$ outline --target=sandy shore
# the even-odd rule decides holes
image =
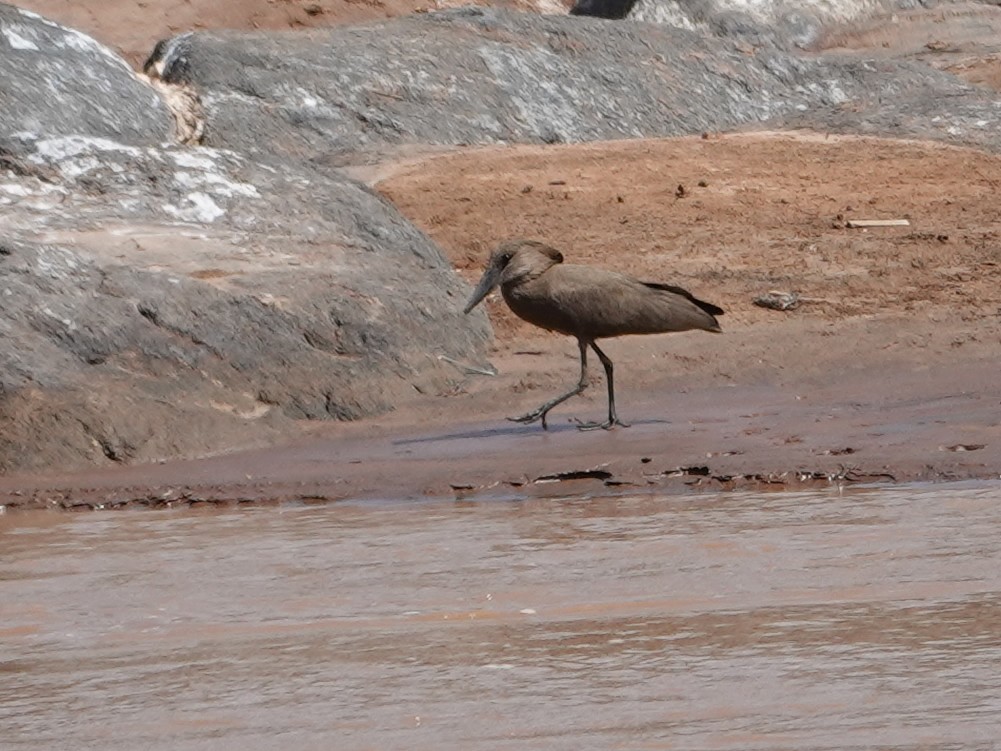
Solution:
[[[572,400],[551,415],[551,430],[506,422],[573,383],[578,371],[576,345],[570,339],[540,332],[514,318],[497,297],[487,302],[496,329],[495,376],[471,374],[458,365],[452,387],[439,394],[422,394],[390,415],[354,424],[306,424],[282,446],[198,460],[0,479],[0,502],[9,508],[157,505],[178,503],[318,501],[355,497],[391,498],[619,492],[623,489],[693,490],[1001,477],[1001,224],[995,207],[1001,159],[980,152],[928,143],[765,133],[565,146],[476,149],[398,159],[361,174],[444,247],[461,273],[474,280],[494,242],[504,237],[527,236],[551,242],[570,258],[680,285],[727,309],[722,337],[697,333],[620,339],[602,345],[616,363],[618,410],[631,428],[580,433],[570,418],[599,419],[605,410],[605,388],[599,377],[584,398]],[[771,290],[797,292],[805,302],[784,312],[757,307],[753,299]],[[908,218],[909,226],[862,229],[848,227],[850,218]]]
[[[1001,401],[994,362],[983,351],[959,365],[903,366],[897,361],[891,368],[830,370],[827,377],[785,374],[775,382],[689,384],[667,377],[663,390],[630,388],[626,375],[620,392],[621,414],[633,422],[627,430],[580,432],[569,417],[600,418],[604,408],[604,388],[598,383],[589,396],[553,414],[550,430],[507,422],[503,416],[534,405],[540,395],[534,389],[503,405],[504,383],[524,381],[516,370],[480,385],[472,396],[431,398],[383,419],[358,424],[318,426],[296,443],[193,461],[0,479],[0,502],[9,508],[99,508],[247,503],[320,502],[349,498],[508,497],[629,492],[697,492],[738,489],[778,489],[858,483],[891,483],[1001,477]],[[573,362],[566,356],[557,368],[572,379]],[[511,355],[511,361],[539,358]]]

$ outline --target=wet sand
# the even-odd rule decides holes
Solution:
[[[505,383],[483,378],[483,391],[456,398],[427,399],[384,419],[344,425],[320,425],[295,443],[203,459],[45,475],[17,475],[0,478],[0,503],[9,510],[38,508],[75,509],[341,501],[345,499],[506,498],[576,494],[582,497],[658,489],[670,493],[744,489],[774,490],[866,484],[1001,478],[1001,398],[995,361],[969,359],[961,366],[894,368],[891,376],[868,369],[835,371],[808,377],[787,375],[772,383],[681,385],[681,390],[633,391],[620,384],[620,413],[633,426],[611,431],[578,432],[570,417],[599,418],[604,410],[604,387],[600,382],[591,389],[591,398],[574,400],[553,413],[550,430],[507,422],[503,415],[516,413],[540,400],[539,391],[526,392],[510,407],[496,396]],[[555,370],[572,378],[573,362],[565,362]],[[465,407],[475,416],[466,422],[459,416]],[[506,380],[522,377],[513,371]]]
[[[518,502],[355,502],[314,507],[73,515],[29,513],[0,516],[0,641],[0,720],[4,749],[201,750],[297,748],[630,749],[996,749],[1001,675],[1001,523],[996,482],[891,489],[792,492],[537,499]]]

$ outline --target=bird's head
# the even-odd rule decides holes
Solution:
[[[464,310],[467,314],[499,285],[515,284],[539,276],[554,265],[563,262],[563,256],[558,250],[540,242],[529,240],[510,240],[502,243],[492,252],[486,268],[476,288],[470,298]]]

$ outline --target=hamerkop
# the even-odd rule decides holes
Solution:
[[[576,337],[579,346],[581,369],[579,381],[575,387],[526,414],[510,420],[522,423],[541,421],[545,430],[548,411],[566,400],[583,392],[587,385],[587,348],[593,349],[604,367],[608,392],[608,419],[602,423],[579,423],[580,429],[609,428],[615,425],[628,426],[616,416],[612,362],[596,344],[597,339],[633,334],[676,332],[697,329],[717,333],[721,331],[715,316],[723,314],[722,308],[698,299],[681,287],[642,281],[620,273],[582,265],[564,264],[562,252],[540,242],[528,240],[512,240],[500,244],[491,255],[486,270],[463,311],[467,314],[499,284],[506,303],[517,316],[541,328]]]

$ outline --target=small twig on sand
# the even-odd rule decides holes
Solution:
[[[438,359],[454,365],[466,374],[473,375],[480,375],[493,377],[497,375],[497,371],[492,366],[488,369],[463,363],[445,355],[438,355]]]
[[[846,222],[846,227],[851,228],[889,227],[904,226],[910,226],[909,220],[905,219],[851,219]]]

